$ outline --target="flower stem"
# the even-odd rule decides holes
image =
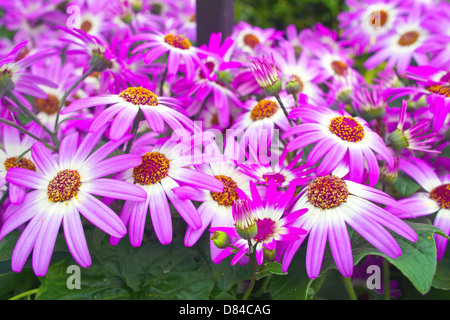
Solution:
[[[291,127],[293,127],[293,125],[291,119],[289,119],[289,115],[286,108],[285,107],[279,95],[276,95],[275,97],[280,105],[282,109],[284,114],[285,114],[286,118],[288,121]]]
[[[344,284],[346,290],[348,294],[350,299],[353,300],[357,300],[356,294],[353,287],[351,280],[351,277],[342,277]]]
[[[384,296],[385,300],[390,300],[390,280],[389,261],[385,258],[383,258],[383,274],[384,292]]]
[[[55,136],[55,134],[44,124],[43,124],[39,118],[25,106],[22,103],[14,94],[10,93],[6,95],[21,109],[21,111],[33,121],[39,125],[53,140]]]
[[[83,81],[90,75],[92,74],[93,70],[92,68],[89,68],[69,89],[65,92],[59,103],[58,109],[56,115],[55,123],[54,128],[54,134],[55,138],[53,142],[55,146],[59,147],[59,143],[56,138],[60,124],[59,121],[60,113],[62,109],[69,94]]]
[[[163,90],[165,81],[167,76],[168,68],[169,67],[166,67],[162,75],[162,76],[159,86],[159,95],[162,96],[163,94]]]
[[[28,297],[32,295],[37,293],[38,291],[37,287],[36,289],[33,289],[19,294],[9,299],[10,300],[18,300],[23,297]]]
[[[247,300],[251,293],[254,287],[256,280],[256,274],[257,270],[256,267],[256,263],[252,250],[251,240],[248,240],[250,255],[250,261],[252,268],[252,277],[249,285],[242,299],[243,300]]]
[[[47,144],[47,142],[43,140],[27,130],[13,122],[5,119],[0,118],[0,123],[2,123],[10,126],[22,132],[23,133],[28,135],[34,139],[43,143],[47,148],[54,149],[54,147]]]

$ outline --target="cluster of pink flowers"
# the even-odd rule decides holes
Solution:
[[[174,216],[186,223],[185,246],[194,246],[203,235],[209,237],[212,261],[217,264],[232,255],[231,264],[246,263],[254,251],[258,265],[277,260],[285,273],[301,245],[306,246],[306,269],[310,278],[318,277],[327,245],[341,274],[352,277],[354,265],[349,227],[387,256],[395,258],[403,254],[392,232],[415,243],[417,235],[405,220],[433,214],[434,224],[450,235],[450,161],[440,154],[449,144],[450,82],[450,4],[446,1],[347,0],[347,9],[339,15],[339,30],[331,30],[320,24],[299,31],[293,24],[283,30],[265,29],[240,21],[229,36],[214,32],[206,45],[196,45],[195,0],[151,0],[82,0],[66,2],[56,0],[0,1],[0,7],[5,13],[0,22],[14,35],[9,39],[0,39],[0,111],[1,115],[0,186],[1,207],[0,240],[16,229],[22,230],[11,260],[12,271],[20,272],[31,254],[34,273],[43,277],[47,272],[57,236],[64,237],[74,259],[82,268],[92,265],[84,229],[90,223],[110,235],[110,245],[129,240],[132,246],[140,247],[145,233],[154,233],[161,245],[172,243]],[[410,197],[401,199],[389,191],[400,173],[410,176],[422,187]],[[442,258],[448,240],[436,234],[438,259]]]

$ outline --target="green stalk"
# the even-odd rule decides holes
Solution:
[[[255,256],[254,258],[251,242],[251,240],[248,240],[250,257],[250,261],[252,269],[252,277],[249,285],[242,299],[243,300],[247,300],[251,293],[254,287],[256,280],[256,271],[257,273],[256,265]]]
[[[24,292],[13,297],[8,300],[18,300],[24,297],[30,297],[32,295],[37,293],[38,291],[37,287],[36,289],[34,289]]]
[[[342,277],[345,288],[349,296],[350,300],[357,300],[356,294],[353,287],[351,280],[351,277]]]

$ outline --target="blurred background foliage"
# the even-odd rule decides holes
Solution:
[[[332,29],[337,29],[338,24],[337,19],[338,14],[345,9],[345,4],[344,0],[235,0],[235,22],[242,20],[254,25],[263,28],[275,28],[279,30],[285,30],[288,25],[292,24],[296,25],[298,29],[308,28],[319,22]]]

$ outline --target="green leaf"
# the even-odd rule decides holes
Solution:
[[[208,299],[215,283],[207,263],[198,253],[196,249],[184,247],[182,241],[175,241],[171,244],[165,246],[158,244],[144,244],[138,248],[133,248],[126,237],[116,246],[111,246],[108,241],[103,241],[97,249],[94,244],[90,233],[87,237],[93,264],[87,268],[80,268],[80,289],[68,289],[67,280],[72,275],[68,271],[68,267],[77,263],[71,258],[67,258],[51,265],[45,277],[41,278],[41,285],[37,294],[36,299],[101,299],[152,299],[156,300],[169,299]]]
[[[393,236],[399,245],[402,251],[402,255],[395,259],[389,257],[385,255],[371,245],[361,237],[356,237],[356,241],[352,243],[354,262],[356,264],[364,257],[368,255],[379,255],[384,257],[400,271],[414,286],[420,294],[425,294],[430,290],[436,269],[436,246],[433,234],[439,234],[444,235],[440,229],[430,224],[406,221],[414,229],[417,234],[418,238],[417,242],[412,242],[394,233]]]
[[[258,280],[265,277],[273,274],[276,275],[286,275],[286,273],[282,271],[282,266],[280,263],[273,261],[264,266],[261,270],[257,271],[256,275],[256,279]]]
[[[450,251],[448,250],[447,250],[442,259],[437,263],[437,267],[435,275],[432,284],[434,288],[445,290],[450,290]]]

